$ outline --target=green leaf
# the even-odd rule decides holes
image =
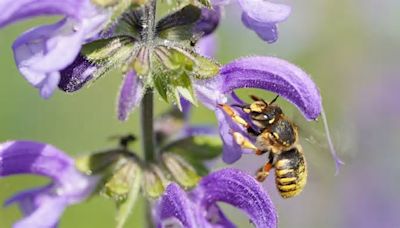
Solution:
[[[142,179],[142,173],[140,169],[139,168],[136,172],[135,177],[131,184],[129,192],[125,201],[122,202],[117,205],[117,212],[116,216],[117,224],[116,228],[121,228],[123,227],[133,208],[137,199],[141,185]]]
[[[168,102],[168,94],[167,96],[168,88],[168,79],[164,78],[161,74],[155,74],[153,77],[154,86],[162,98],[167,102]]]

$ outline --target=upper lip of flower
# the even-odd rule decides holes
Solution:
[[[220,127],[220,135],[224,142],[224,147],[223,158],[225,162],[232,163],[240,158],[243,150],[234,142],[230,133],[232,128],[236,131],[244,131],[231,120],[231,118],[221,111],[218,104],[231,102],[231,100],[237,98],[231,94],[237,89],[244,88],[255,88],[262,89],[273,92],[285,98],[296,106],[302,112],[306,119],[312,120],[316,118],[320,115],[322,108],[320,93],[317,87],[308,75],[298,67],[286,61],[273,57],[245,57],[231,62],[223,66],[220,71],[219,75],[207,81],[195,81],[195,88],[199,99],[208,109],[215,110]]]
[[[0,144],[0,177],[21,174],[31,174],[49,177],[52,181],[50,185],[22,192],[9,199],[6,203],[7,205],[15,202],[19,203],[24,213],[25,217],[16,224],[22,227],[53,227],[58,221],[65,207],[72,204],[79,202],[87,197],[92,191],[98,178],[85,177],[75,169],[74,161],[60,150],[50,145],[31,141],[12,141]],[[44,214],[48,216],[41,216]]]
[[[199,186],[190,193],[186,193],[175,184],[171,184],[167,187],[166,191],[158,203],[155,209],[155,223],[160,226],[172,218],[176,219],[185,227],[206,227],[219,224],[224,227],[233,227],[232,222],[228,220],[216,204],[218,202],[225,202],[244,211],[249,216],[252,223],[257,227],[266,227],[271,228],[277,226],[277,217],[275,209],[268,195],[258,182],[256,182],[253,177],[241,171],[234,169],[223,169],[207,175],[200,181]]]

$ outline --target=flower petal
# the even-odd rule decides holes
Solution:
[[[68,156],[56,148],[50,145],[42,143],[29,141],[13,141],[0,144],[0,177],[8,176],[18,174],[35,174],[50,177],[53,182],[47,186],[22,192],[9,199],[6,204],[18,202],[26,217],[15,224],[15,227],[55,227],[66,206],[82,201],[93,191],[96,186],[97,178],[90,178],[83,175],[76,170],[73,159]]]
[[[161,227],[161,225],[165,220],[169,220],[175,218],[181,222],[183,226],[189,228],[194,227],[198,227],[198,225],[195,218],[194,209],[192,204],[187,197],[186,193],[175,183],[171,183],[167,188],[157,206],[156,217],[157,227]]]
[[[93,189],[92,188],[97,179],[85,176],[75,169],[75,165],[74,160],[64,153],[51,145],[38,142],[28,141],[12,141],[0,144],[0,177],[2,177],[19,174],[31,174],[45,176],[51,178],[55,184],[59,195],[68,195],[71,202],[76,202],[87,196]]]
[[[215,35],[211,34],[202,38],[198,41],[196,45],[196,49],[199,54],[203,56],[209,57],[211,58],[215,56],[215,53],[217,49],[217,43]]]
[[[74,0],[66,0],[61,3],[48,0],[29,0],[13,1],[5,0],[0,2],[0,8],[3,12],[0,16],[0,27],[12,22],[30,17],[44,15],[63,15],[67,17],[54,24],[42,26],[32,29],[20,36],[13,44],[14,57],[19,70],[28,82],[40,90],[42,97],[46,98],[50,97],[57,85],[60,79],[59,71],[71,64],[78,54],[83,43],[88,39],[96,35],[102,28],[109,16],[109,12],[93,5],[91,1],[87,0],[80,1]]]
[[[210,0],[211,4],[213,7],[218,6],[223,6],[229,4],[230,4],[231,0]]]
[[[257,181],[249,175],[237,169],[223,169],[212,173],[201,180],[200,185],[203,189],[203,197],[201,201],[202,205],[207,208],[219,201],[227,203],[246,212],[255,226],[258,227],[272,228],[277,226],[277,217],[275,209],[268,195]]]
[[[201,194],[200,191],[195,190],[189,195],[175,183],[171,183],[167,188],[157,205],[156,208],[155,218],[157,227],[167,227],[164,225],[176,225],[176,227],[180,227],[191,228],[191,227],[214,228],[222,227],[227,228],[235,227],[226,217],[222,212],[217,205],[210,205],[207,210],[197,203],[196,202]],[[193,197],[194,202],[189,198]],[[200,193],[200,195],[196,194]]]
[[[13,227],[16,228],[21,228],[30,227],[34,228],[47,227],[51,228],[52,227],[56,227],[67,205],[66,199],[61,197],[54,198],[49,198],[43,201],[40,207],[31,214],[15,223]]]
[[[291,11],[290,7],[286,5],[273,3],[263,0],[238,0],[243,10],[242,19],[243,24],[248,28],[256,32],[259,37],[268,43],[272,43],[276,41],[278,37],[278,34],[276,24],[286,19],[289,15]]]
[[[2,162],[0,164],[0,177],[18,174],[35,174],[49,177],[57,181],[62,182],[60,176],[65,170],[74,165],[74,161],[56,148],[47,144],[30,141],[13,141],[1,144],[0,145],[0,157]]]
[[[284,60],[272,57],[246,57],[234,61],[224,66],[220,71],[218,88],[222,93],[227,94],[238,88],[255,88],[264,89],[278,94],[293,103],[303,114],[308,119],[315,119],[320,115],[322,107],[320,94],[318,88],[306,73],[296,66]]]
[[[71,20],[64,19],[52,25],[47,25],[35,28],[23,34],[14,42],[13,47],[16,62],[19,68],[23,67],[32,70],[39,72],[51,72],[65,67],[74,60],[80,50],[81,44],[84,34],[82,29],[76,30],[74,22]]]
[[[218,105],[218,104],[222,104],[227,102],[227,96],[223,94],[223,89],[221,84],[222,82],[222,76],[218,75],[211,79],[207,80],[194,80],[193,82],[195,90],[197,97],[202,103],[204,106],[213,111],[215,110]]]
[[[202,35],[202,36],[206,36],[214,32],[215,30],[218,26],[220,20],[221,12],[220,7],[216,6],[212,9],[204,8],[201,9],[201,14],[200,18],[196,23],[195,27],[194,28],[194,32],[203,34]]]
[[[13,227],[52,227],[56,227],[57,224],[65,208],[68,204],[67,198],[63,197],[52,196],[50,193],[50,186],[42,187],[41,188],[33,189],[19,193],[8,200],[5,204],[9,205],[13,203],[18,203],[25,218],[22,219],[15,223]]]
[[[123,83],[121,88],[118,103],[118,117],[121,121],[125,121],[128,117],[133,108],[139,104],[142,99],[144,92],[143,85],[140,78],[135,75],[137,74],[133,71],[129,71],[126,75]]]
[[[16,21],[31,17],[47,15],[65,15],[77,17],[79,16],[79,10],[83,4],[88,4],[89,0],[65,0],[61,1],[45,0],[17,0],[19,1],[11,0],[2,0],[0,3],[0,8],[2,13],[0,16],[0,28]]]
[[[58,87],[62,90],[66,92],[74,92],[80,89],[89,81],[93,78],[92,73],[96,71],[96,65],[90,62],[81,55],[79,54],[73,62],[66,68],[60,71],[61,77]]]
[[[183,119],[185,123],[189,122],[189,119],[191,116],[192,105],[191,102],[181,97],[180,102],[182,108],[183,118]]]
[[[214,126],[206,125],[186,125],[179,134],[178,138],[181,139],[191,137],[200,136],[204,135],[213,136],[217,135],[218,131],[217,130]]]
[[[74,60],[80,49],[83,34],[79,32],[74,32],[72,26],[65,19],[55,24],[39,27],[29,31],[18,38],[13,44],[14,56],[15,60],[20,72],[27,80],[31,84],[37,88],[39,88],[43,97],[48,98],[52,93],[59,83],[60,77],[58,70],[64,68]],[[66,33],[66,30],[71,31]]]
[[[256,21],[263,23],[276,23],[281,22],[287,18],[290,15],[291,9],[288,5],[272,3],[264,0],[238,0],[239,3],[243,11],[251,18]]]
[[[222,158],[225,163],[230,164],[234,163],[236,161],[242,156],[242,150],[240,146],[234,140],[232,136],[232,128],[237,127],[237,124],[233,123],[232,118],[226,115],[222,110],[218,109],[217,108],[216,113],[217,118],[219,125],[219,130],[220,136],[223,142],[223,153]]]
[[[242,16],[242,21],[245,26],[250,29],[257,33],[258,36],[265,41],[269,43],[271,43],[275,42],[278,38],[278,32],[276,24],[272,23],[262,23],[255,20],[251,18],[245,13],[243,13]]]

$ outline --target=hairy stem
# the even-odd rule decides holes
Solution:
[[[155,142],[153,122],[153,90],[151,89],[147,89],[141,103],[141,117],[142,139],[142,147],[144,154],[145,160],[148,161],[154,161],[155,157],[156,157],[155,152]]]
[[[143,23],[144,23],[143,27],[145,30],[145,40],[149,42],[150,41],[151,42],[154,38],[155,32],[155,28],[156,22],[155,24],[156,8],[156,0],[150,0],[150,2],[146,5],[144,9],[145,11],[145,15]]]

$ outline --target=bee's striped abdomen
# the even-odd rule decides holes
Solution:
[[[306,183],[307,177],[307,172],[305,159],[300,146],[295,148],[281,153],[275,165],[276,185],[280,194],[284,198],[289,198],[297,195],[301,192],[304,187]]]

